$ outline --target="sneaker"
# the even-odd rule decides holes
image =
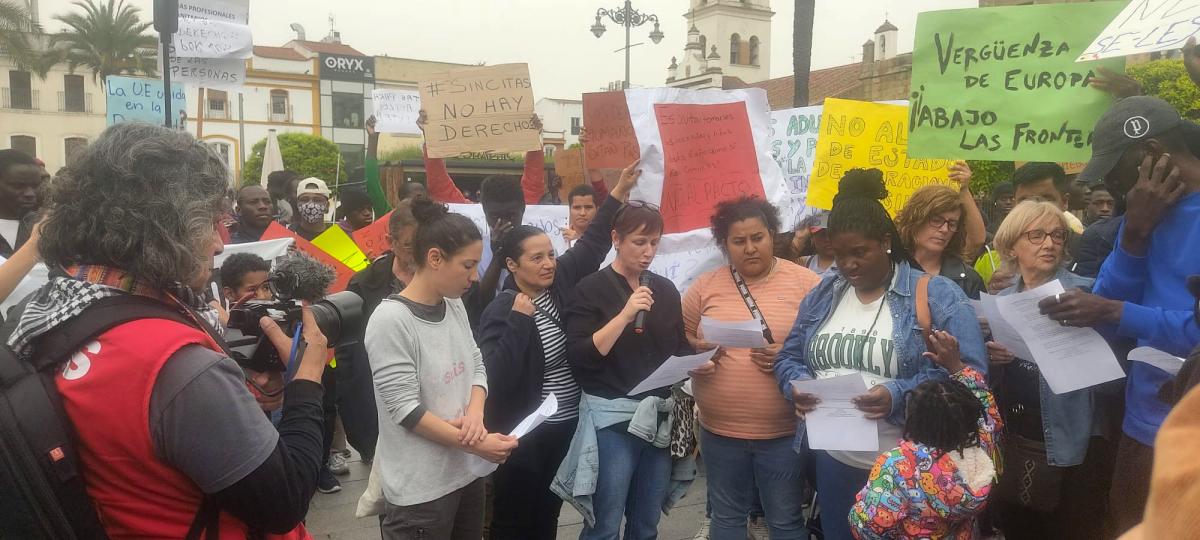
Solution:
[[[328,467],[322,467],[319,475],[317,488],[320,493],[327,494],[331,494],[341,491],[342,488],[339,482],[330,471]]]
[[[755,517],[748,520],[747,533],[748,540],[769,540],[769,530],[764,518],[762,517]]]
[[[338,453],[340,453],[344,458],[348,459],[352,457],[352,453],[349,447],[341,449]]]
[[[346,459],[340,452],[335,451],[330,454],[327,464],[328,466],[328,470],[337,475],[345,475],[349,473],[349,470]]]
[[[693,540],[709,540],[710,522],[709,518],[704,518],[702,525],[700,529],[694,537]]]

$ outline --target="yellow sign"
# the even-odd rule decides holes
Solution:
[[[882,171],[889,196],[884,202],[885,207],[894,217],[917,188],[934,183],[956,186],[948,177],[948,166],[953,162],[945,159],[910,159],[907,155],[908,126],[908,106],[835,99],[826,99],[818,137],[812,177],[808,192],[808,205],[815,208],[830,209],[838,189],[838,183],[847,171],[857,168],[865,169],[874,168]]]
[[[312,240],[312,244],[347,266],[355,272],[359,272],[369,265],[370,261],[349,235],[339,225],[335,224],[330,226],[322,233]]]

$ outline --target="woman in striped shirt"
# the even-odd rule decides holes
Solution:
[[[484,420],[489,428],[506,434],[553,393],[560,407],[544,424],[523,438],[520,447],[494,475],[494,507],[490,533],[491,540],[517,539],[522,540],[555,539],[562,500],[548,489],[575,431],[581,390],[573,378],[566,358],[565,315],[574,298],[574,285],[586,276],[598,270],[611,247],[610,235],[612,219],[640,174],[635,161],[624,173],[581,238],[558,259],[549,238],[541,229],[519,225],[503,237],[497,256],[503,257],[510,274],[503,290],[483,312],[477,336],[489,377],[489,398]]]

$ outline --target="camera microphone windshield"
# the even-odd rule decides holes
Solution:
[[[270,276],[270,284],[277,298],[284,300],[298,299],[312,303],[321,299],[335,279],[335,273],[332,269],[310,256],[298,252],[288,256],[278,259],[275,265],[275,269]]]

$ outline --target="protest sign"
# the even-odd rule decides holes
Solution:
[[[1060,162],[1059,164],[1064,170],[1065,174],[1070,175],[1078,174],[1082,172],[1086,166],[1087,162]],[[1015,168],[1019,168],[1027,164],[1029,162],[1021,161],[1015,161],[1013,164]]]
[[[661,239],[656,255],[650,266],[649,270],[672,281],[681,294],[701,275],[724,264],[725,260],[722,252],[714,241],[709,227],[681,233],[665,234]],[[602,266],[610,265],[615,258],[615,251],[610,251]]]
[[[568,207],[564,205],[528,205],[526,209],[522,224],[536,227],[548,235],[557,255],[561,255],[569,248],[561,233],[561,229],[567,225]],[[461,214],[472,220],[482,233],[484,248],[483,259],[480,264],[482,271],[491,260],[490,243],[490,230],[486,223],[481,204],[448,204],[450,211]]]
[[[757,195],[779,206],[785,214],[790,212],[791,201],[781,170],[771,155],[769,144],[770,117],[765,91],[756,88],[724,91],[699,91],[674,88],[628,90],[624,93],[639,145],[641,176],[629,198],[656,204],[662,209],[665,233],[683,232],[707,227],[716,203],[744,195]]]
[[[1120,73],[1124,62],[1120,58],[1078,64],[1075,59],[1119,9],[1119,4],[1102,2],[963,9],[919,13],[913,57],[909,154],[915,157],[930,158],[958,157],[963,159],[1051,161],[1085,161],[1090,158],[1090,144],[1095,123],[1112,102],[1109,95],[1091,86],[1101,66]]]
[[[180,56],[194,58],[224,58],[247,59],[252,56],[253,43],[250,29],[247,25],[208,19],[180,18],[177,31],[173,36],[174,52]]]
[[[356,272],[361,271],[369,265],[370,261],[350,236],[340,226],[334,225],[328,227],[325,231],[312,240],[313,245],[331,255]]]
[[[936,183],[954,186],[948,177],[949,160],[943,159],[911,159],[907,154],[907,107],[896,105],[826,98],[816,150],[815,163],[808,191],[807,204],[815,208],[830,209],[841,178],[848,171],[855,168],[874,168],[882,170],[889,195],[884,202],[885,207],[894,217],[917,188]]]
[[[792,213],[780,216],[784,230],[791,230],[812,211],[807,205],[807,195],[810,178],[813,166],[822,110],[822,106],[810,106],[771,112],[771,125],[770,146],[772,154],[782,171],[791,199]]]
[[[287,254],[288,249],[293,243],[291,237],[247,243],[225,245],[222,252],[214,257],[214,267],[219,269],[230,256],[240,253],[248,253],[256,255],[270,262]]]
[[[579,148],[573,148],[558,151],[554,153],[554,162],[555,172],[562,180],[561,196],[563,201],[567,203],[567,194],[576,187],[585,183],[583,164],[583,151]]]
[[[390,220],[393,212],[389,212],[368,226],[356,231],[351,235],[353,240],[369,260],[374,260],[390,249],[388,238]]]
[[[169,67],[172,81],[208,88],[237,91],[244,85],[246,61],[241,58],[205,58],[183,55],[174,42],[169,45],[171,58]],[[243,26],[248,25],[249,0],[180,0],[179,5],[180,28],[186,25],[185,19],[198,19],[221,22]],[[163,69],[162,62],[163,56],[160,44],[159,57],[159,68]]]
[[[1119,14],[1099,34],[1076,60],[1080,62],[1145,53],[1174,50],[1182,48],[1188,39],[1200,32],[1200,0],[1131,0]]]
[[[462,68],[431,76],[419,83],[421,104],[427,113],[429,122],[425,133],[428,156],[435,158],[454,157],[466,152],[478,151],[507,152],[521,152],[541,150],[541,132],[533,125],[534,101],[527,64],[504,64],[495,66]]]
[[[111,75],[105,80],[107,126],[125,122],[144,122],[162,125],[165,119],[163,110],[164,104],[163,86],[161,80]],[[180,84],[172,84],[172,111],[185,110],[186,103],[184,87]]]
[[[421,134],[417,121],[421,107],[419,92],[411,90],[376,89],[371,92],[377,132],[382,133]]]
[[[346,290],[350,280],[356,272],[333,256],[278,223],[273,221],[264,232],[259,240],[270,240],[284,238],[290,238],[294,241],[296,249],[312,257],[334,270],[335,274],[335,279],[326,293],[340,292]]]
[[[583,93],[583,125],[587,132],[588,141],[585,146],[588,169],[623,169],[639,157],[639,149],[636,135],[631,122],[624,91]]]

